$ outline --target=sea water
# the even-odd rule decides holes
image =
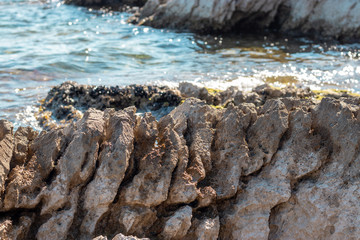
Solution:
[[[288,84],[315,89],[335,88],[360,92],[360,44],[346,44],[315,42],[305,38],[297,39],[271,36],[265,33],[256,35],[242,34],[222,36],[207,36],[165,29],[156,29],[146,26],[138,26],[128,23],[129,13],[93,9],[69,5],[65,5],[60,1],[18,0],[0,0],[0,119],[8,119],[18,125],[31,125],[38,128],[34,115],[41,99],[45,98],[49,89],[65,81],[74,81],[85,84],[103,85],[160,84],[175,86],[182,81],[189,81],[215,88],[225,88],[229,86],[237,86],[241,89],[248,90],[265,82],[277,85]]]

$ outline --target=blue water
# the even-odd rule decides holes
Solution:
[[[315,43],[306,39],[288,39],[280,37],[239,35],[235,36],[200,36],[190,33],[179,33],[174,31],[154,29],[146,26],[137,26],[127,23],[128,13],[110,12],[66,5],[59,1],[17,0],[0,0],[0,117],[14,122],[16,126],[30,124],[36,127],[34,115],[38,101],[44,98],[51,87],[68,80],[89,84],[119,85],[153,83],[175,85],[181,81],[193,81],[215,87],[238,86],[243,89],[249,89],[263,82],[283,77],[293,79],[292,83],[301,86],[309,86],[316,89],[327,88],[340,88],[360,92],[360,44],[335,44]]]

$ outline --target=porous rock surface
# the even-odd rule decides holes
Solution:
[[[148,0],[140,12],[138,22],[156,27],[168,27],[186,29],[203,32],[210,31],[230,31],[241,29],[261,29],[271,28],[276,29],[282,32],[290,32],[342,39],[357,39],[360,35],[360,3],[356,0],[344,0],[340,2],[336,0],[304,0],[300,1],[296,0]]]
[[[297,88],[290,86],[280,89],[274,88],[266,84],[256,87],[252,92],[244,92],[235,87],[231,87],[223,91],[202,87],[189,82],[181,82],[178,88],[170,88],[166,86],[161,86],[131,85],[123,88],[116,86],[109,87],[105,86],[82,85],[75,82],[65,82],[60,85],[53,87],[49,92],[46,98],[42,102],[37,118],[44,128],[50,128],[56,126],[61,123],[64,124],[81,119],[84,112],[91,108],[102,110],[109,108],[120,110],[131,106],[135,106],[138,112],[153,112],[158,119],[167,114],[187,98],[192,97],[204,100],[207,104],[219,107],[227,106],[230,103],[237,105],[241,103],[252,103],[258,106],[263,105],[267,99],[283,97],[296,97],[302,99],[313,97],[314,93],[309,88],[305,89]],[[334,97],[350,97],[344,93],[330,96]],[[56,125],[53,120],[58,120]]]
[[[190,98],[158,121],[149,112],[141,116],[135,114],[136,107],[129,107],[122,110],[108,109],[104,111],[89,108],[80,121],[37,134],[22,128],[13,133],[11,123],[0,120],[0,178],[1,182],[0,217],[0,239],[11,239],[203,239],[357,239],[360,234],[360,99],[354,99],[346,102],[342,99],[324,98],[320,101],[295,97],[275,97],[264,99],[260,98],[254,102],[229,101],[225,108],[217,109],[198,99]],[[257,91],[264,91],[264,86]]]

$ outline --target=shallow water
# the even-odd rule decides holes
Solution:
[[[245,89],[249,89],[266,81],[274,84],[289,83],[301,86],[309,86],[314,89],[337,88],[360,92],[360,44],[320,44],[304,39],[289,39],[266,36],[200,36],[190,33],[178,33],[174,31],[154,29],[146,26],[137,26],[127,23],[128,13],[109,12],[65,5],[58,1],[18,0],[0,0],[0,117],[13,121],[17,126],[30,124],[36,127],[36,121],[33,115],[39,100],[44,98],[50,87],[68,80],[89,84],[119,85],[153,83],[176,85],[179,81],[193,81],[217,88],[223,88],[232,85]]]

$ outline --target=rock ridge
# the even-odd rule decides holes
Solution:
[[[317,239],[356,239],[360,233],[359,207],[360,193],[360,98],[324,98],[318,101],[301,92],[293,95],[282,89],[274,89],[264,86],[257,88],[256,98],[252,92],[235,97],[227,92],[221,93],[232,98],[218,98],[208,92],[208,99],[201,100],[190,97],[158,121],[151,113],[137,115],[135,106],[127,106],[123,109],[88,109],[79,121],[38,133],[28,128],[19,128],[14,134],[10,122],[0,120],[0,239],[206,239]],[[182,93],[194,94],[198,89],[183,85]],[[216,101],[226,104],[226,108],[215,108],[206,102]],[[258,94],[268,92],[273,94]]]
[[[302,1],[292,0],[257,0],[253,1],[237,0],[165,0],[161,1],[157,0],[148,0],[144,6],[134,19],[141,24],[147,24],[155,27],[162,28],[167,27],[181,29],[187,29],[199,32],[234,32],[243,30],[243,32],[253,31],[255,29],[262,31],[266,29],[275,30],[285,34],[304,35],[309,35],[322,38],[336,39],[346,41],[356,41],[360,35],[360,6],[358,2],[353,0],[349,0],[341,1],[341,6],[336,0],[306,0]]]

